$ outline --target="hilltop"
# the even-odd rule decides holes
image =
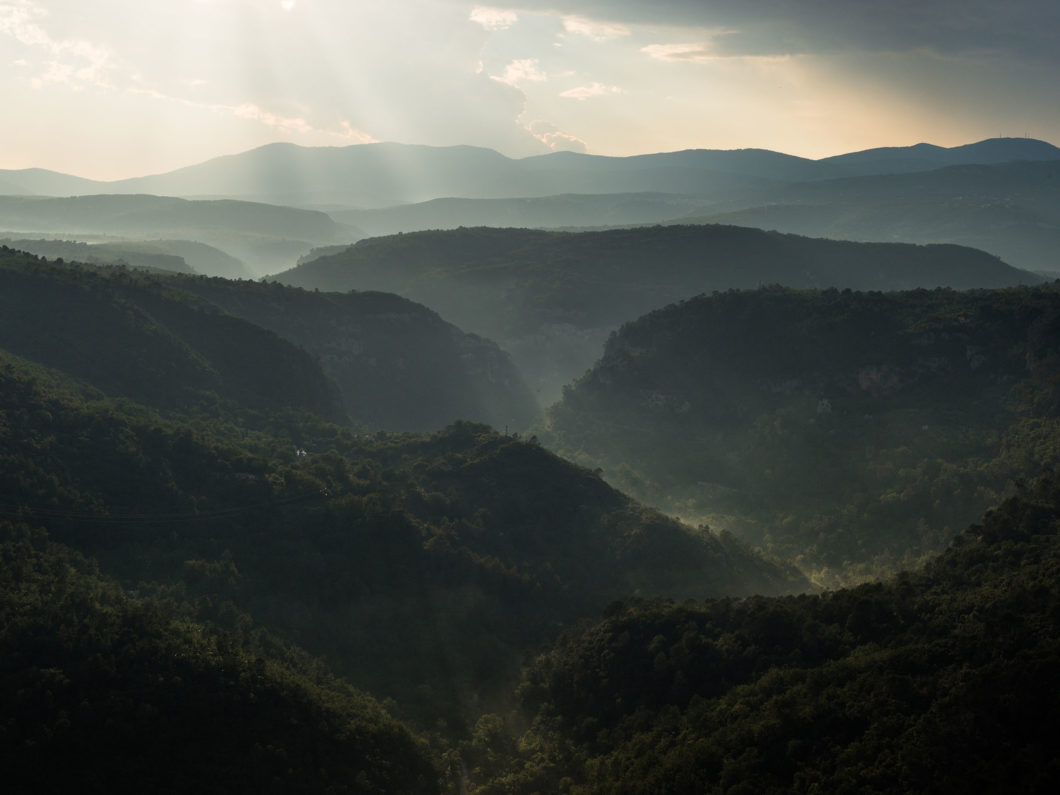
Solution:
[[[881,292],[800,291],[776,288],[703,296],[656,311],[626,325],[609,340],[603,357],[548,412],[541,437],[555,449],[587,465],[604,467],[608,479],[648,502],[691,519],[730,529],[750,541],[818,573],[822,580],[885,572],[942,550],[954,534],[1006,493],[1012,482],[1050,465],[1058,441],[1056,352],[1060,330],[1060,293],[1052,286],[1000,290]]]
[[[1055,474],[1025,488],[957,537],[948,551],[923,569],[880,583],[813,596],[686,603],[635,600],[613,606],[601,621],[571,634],[529,666],[519,690],[522,708],[512,720],[493,714],[482,719],[466,752],[474,792],[787,793],[794,791],[925,792],[930,791],[1049,792],[1060,779],[1055,755],[1057,694],[1047,686],[1060,668],[1057,641],[1060,492]]]
[[[189,200],[164,196],[107,194],[64,198],[0,196],[0,230],[7,230],[7,237],[27,238],[54,237],[97,240],[102,236],[113,236],[140,241],[164,240],[174,238],[207,244],[243,261],[258,275],[293,261],[314,246],[360,237],[355,231],[338,224],[325,213],[260,203],[228,200]]]
[[[844,177],[926,171],[957,164],[1060,160],[1060,149],[1043,141],[1003,137],[951,148],[926,145],[869,150],[815,160],[759,149],[713,150],[700,149],[613,158],[565,151],[513,160],[492,150],[467,146],[435,147],[389,143],[362,144],[343,147],[304,147],[286,143],[269,144],[246,152],[216,158],[167,173],[110,182],[96,182],[40,170],[0,171],[0,180],[28,195],[149,194],[190,197],[221,197],[298,206],[376,208],[440,198],[501,198],[642,192],[704,195],[721,202],[735,192],[774,187],[778,184]]]
[[[250,622],[327,660],[336,672],[427,727],[446,720],[454,737],[487,706],[503,703],[523,657],[573,623],[595,615],[614,599],[633,594],[701,597],[714,594],[785,593],[809,587],[792,568],[768,560],[731,537],[691,528],[653,512],[612,489],[593,473],[558,458],[537,445],[471,423],[457,423],[435,435],[361,435],[311,416],[280,410],[256,429],[221,418],[156,413],[141,405],[107,398],[56,371],[4,352],[0,357],[0,488],[2,513],[46,530],[50,539],[97,559],[103,573],[129,588],[163,582],[194,605],[199,618],[239,632]]]
[[[537,405],[508,357],[491,342],[461,331],[422,306],[396,296],[377,293],[340,295],[306,292],[282,286],[50,262],[5,248],[0,250],[0,347],[73,376],[112,397],[125,397],[162,410],[237,416],[252,425],[281,410],[312,413],[335,422],[348,418],[365,429],[436,430],[460,418],[525,428],[537,414]]]
[[[985,253],[964,247],[849,243],[806,238],[732,226],[710,225],[657,227],[576,233],[477,228],[407,234],[365,240],[344,250],[323,254],[277,276],[278,281],[309,289],[340,290],[387,290],[426,304],[462,328],[487,336],[510,352],[543,404],[558,398],[562,386],[580,375],[595,361],[606,338],[618,326],[656,308],[706,292],[776,283],[792,286],[888,290],[943,286],[962,288],[1037,283],[1041,278],[1014,268]]]

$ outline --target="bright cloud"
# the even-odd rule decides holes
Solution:
[[[552,151],[572,151],[584,153],[588,149],[586,142],[575,136],[561,130],[552,123],[544,120],[535,120],[526,125],[526,129],[538,140],[544,144]]]
[[[308,122],[301,118],[294,118],[284,117],[267,111],[251,103],[245,103],[232,109],[235,116],[260,122],[268,126],[290,132],[305,133],[310,133],[314,129]]]
[[[562,21],[564,30],[569,33],[585,36],[597,41],[603,41],[632,35],[630,31],[625,25],[609,22],[602,22],[578,16],[563,16]]]
[[[42,51],[46,54],[43,62],[44,72],[31,79],[35,89],[49,83],[61,83],[76,88],[92,85],[107,88],[111,86],[108,73],[115,68],[114,57],[109,49],[84,39],[76,38],[59,38],[51,36],[41,23],[49,17],[48,11],[35,3],[23,0],[13,4],[0,4],[0,33],[5,34],[24,46]],[[26,59],[21,60],[28,65]]]
[[[0,0],[0,95],[16,124],[0,125],[0,168],[34,166],[95,170],[93,176],[117,177],[174,167],[281,139],[320,146],[379,140],[436,145],[466,144],[489,147],[516,157],[562,148],[620,155],[685,148],[758,146],[810,156],[925,140],[948,146],[998,134],[997,118],[1012,119],[1011,126],[1060,143],[1060,107],[1056,98],[1060,5],[1054,0],[892,0],[518,0],[311,0]],[[53,130],[77,128],[76,145]]]
[[[606,86],[598,82],[594,82],[589,85],[577,87],[560,93],[560,97],[582,101],[592,97],[596,97],[611,94],[617,94],[622,93],[622,89],[617,86]]]
[[[492,79],[513,86],[525,81],[534,82],[545,82],[549,77],[539,68],[539,59],[519,59],[510,62],[506,65],[503,75]]]
[[[655,60],[667,62],[708,63],[717,60],[718,56],[711,53],[707,45],[700,43],[673,43],[669,44],[659,44],[649,45],[641,48],[641,52],[645,53]]]
[[[479,6],[471,10],[469,20],[477,23],[487,30],[492,31],[508,29],[518,21],[518,14],[514,10]]]

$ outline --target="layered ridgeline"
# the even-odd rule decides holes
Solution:
[[[253,276],[242,261],[212,246],[188,240],[108,241],[92,242],[77,240],[2,238],[0,243],[14,249],[53,259],[59,259],[97,265],[116,265],[184,273],[194,273],[233,279],[245,279]]]
[[[50,538],[96,558],[104,571],[126,584],[168,582],[200,611],[197,616],[236,631],[245,626],[244,613],[280,637],[321,656],[357,686],[393,699],[401,713],[455,737],[487,707],[500,708],[524,658],[573,622],[597,615],[611,600],[632,594],[701,597],[713,594],[784,593],[809,586],[794,570],[767,561],[730,536],[692,530],[635,503],[589,472],[557,458],[538,446],[465,422],[434,436],[361,436],[311,417],[281,414],[272,425],[281,436],[199,418],[193,424],[176,414],[166,418],[128,401],[115,402],[44,367],[4,353],[0,371],[0,512],[47,530]]]
[[[151,276],[137,271],[58,265],[5,247],[0,249],[0,348],[61,371],[111,396],[130,399],[165,411],[179,411],[216,417],[235,416],[255,425],[280,412],[311,413],[334,420],[345,419],[340,392],[320,368],[319,364],[303,349],[258,326],[228,314],[202,300],[168,286]]]
[[[222,200],[193,200],[151,195],[89,195],[63,198],[0,196],[0,232],[11,238],[62,238],[96,240],[105,235],[117,236],[137,241],[178,239],[206,244],[242,261],[256,276],[284,267],[315,246],[355,239],[361,235],[320,212],[253,202]],[[203,270],[211,275],[233,276],[226,271]],[[201,266],[211,261],[206,258],[200,258]]]
[[[929,172],[832,180],[781,187],[748,207],[710,215],[690,208],[688,215],[698,222],[731,223],[806,235],[853,240],[957,243],[983,249],[1023,268],[1060,274],[1060,260],[1056,253],[1060,243],[1060,161],[953,166]]]
[[[623,327],[608,343],[603,358],[548,411],[543,438],[549,446],[589,466],[602,466],[611,482],[650,503],[693,520],[729,528],[751,542],[792,560],[824,582],[886,571],[943,549],[953,535],[1009,488],[1013,479],[1032,476],[1056,459],[1060,444],[1060,290],[1053,286],[960,292],[947,290],[877,293],[798,291],[776,288],[702,296],[652,313]]]
[[[438,429],[459,418],[522,429],[535,417],[536,405],[508,357],[489,341],[463,333],[423,307],[395,296],[382,294],[330,295],[304,292],[274,284],[157,276],[129,270],[58,265],[4,248],[0,255],[0,347],[73,375],[112,396],[121,396],[159,408],[217,416],[234,412],[256,426],[283,410],[314,413],[335,421],[347,416],[361,427],[418,430]]]
[[[732,201],[734,194],[755,190],[769,192],[786,183],[859,176],[921,172],[955,165],[1060,160],[1060,149],[1044,141],[1022,138],[998,138],[950,148],[928,145],[874,149],[814,160],[761,149],[691,150],[614,158],[566,151],[513,160],[489,149],[466,146],[436,147],[382,143],[334,147],[305,147],[279,142],[234,155],[225,156],[163,174],[109,182],[93,181],[38,169],[0,170],[0,190],[10,194],[57,196],[100,194],[147,194],[194,197],[211,196],[298,206],[384,207],[446,197],[484,198],[541,197],[563,194],[602,194],[652,191],[680,195],[695,195],[719,202]]]
[[[333,211],[331,216],[372,236],[422,230],[477,226],[524,227],[564,229],[662,224],[723,223],[833,239],[877,242],[948,243],[980,248],[1020,268],[1050,272],[1060,271],[1055,251],[1060,245],[1060,159],[1045,161],[951,166],[934,170],[780,184],[730,195],[722,199],[692,194],[643,193],[589,194],[500,199],[447,198],[389,208]]]
[[[539,414],[537,403],[509,356],[490,340],[464,332],[421,305],[395,295],[375,292],[321,293],[281,287],[277,284],[238,283],[219,279],[174,279],[169,283],[205,299],[231,313],[270,330],[316,355],[322,369],[338,383],[349,415],[368,427],[398,430],[435,430],[457,419],[469,419],[512,430],[526,428]]]
[[[275,277],[286,284],[326,290],[385,290],[422,302],[461,327],[498,341],[513,357],[544,403],[558,397],[562,386],[583,373],[596,359],[606,335],[620,324],[666,304],[712,290],[779,283],[799,287],[841,287],[890,290],[944,285],[961,288],[1001,286],[1042,281],[982,252],[961,247],[847,243],[811,239],[726,226],[672,226],[584,233],[482,228],[409,234],[365,240],[344,250],[325,254]]]
[[[465,752],[473,793],[601,793],[978,792],[1052,792],[1060,782],[1060,767],[1054,750],[1060,738],[1055,717],[1060,701],[1052,684],[1060,671],[1060,484],[1055,476],[1007,501],[957,538],[951,550],[920,571],[886,582],[821,595],[774,599],[716,600],[697,605],[639,601],[613,607],[601,623],[569,636],[531,665],[520,688],[524,713],[513,736],[500,715],[482,718]]]
[[[238,629],[225,630],[196,616],[199,611],[172,589],[132,595],[98,572],[95,566],[38,530],[0,519],[0,725],[0,755],[6,793],[72,792],[107,793],[133,790],[160,793],[219,792],[389,793],[438,791],[438,773],[425,747],[372,700],[326,673],[321,665],[243,622]]]

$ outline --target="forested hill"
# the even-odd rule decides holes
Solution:
[[[714,290],[774,284],[793,286],[889,290],[942,286],[959,288],[1038,283],[1041,278],[1013,268],[983,252],[956,246],[851,243],[813,239],[729,226],[672,226],[579,233],[479,228],[417,233],[365,240],[341,252],[311,260],[276,277],[286,284],[327,290],[372,289],[393,292],[426,304],[460,327],[493,338],[512,354],[530,384],[547,398],[558,397],[560,386],[581,375],[596,358],[609,330],[665,304]]]
[[[1060,669],[1060,486],[1055,474],[1003,504],[957,538],[951,550],[925,568],[885,582],[820,595],[778,599],[716,600],[698,604],[635,601],[613,608],[600,624],[570,636],[531,666],[520,688],[528,731],[513,741],[499,715],[481,721],[470,766],[475,793],[638,793],[943,792],[1053,792],[1060,783],[1060,764],[1054,751],[1060,737],[1055,717],[1060,701],[1053,684]]]
[[[331,295],[245,281],[154,275],[138,271],[52,263],[5,248],[0,249],[0,347],[70,374],[114,397],[121,396],[164,410],[194,411],[211,415],[240,413],[251,424],[279,411],[311,412],[330,420],[348,419],[369,429],[435,430],[461,418],[523,429],[537,414],[537,405],[506,354],[489,341],[460,331],[426,308],[396,296],[376,293]],[[257,412],[258,420],[249,419],[247,412]]]
[[[283,411],[310,412],[335,421],[345,418],[339,391],[305,350],[260,327],[223,312],[204,301],[169,288],[146,274],[115,268],[105,269],[59,265],[4,247],[0,249],[0,348],[67,373],[113,397],[125,397],[160,409],[213,414],[258,414]]]
[[[181,273],[197,273],[184,257],[166,250],[163,246],[144,244],[140,245],[102,244],[91,245],[87,243],[69,240],[0,238],[0,244],[16,250],[52,259],[59,259],[99,265],[124,265],[132,267]]]
[[[118,792],[339,793],[438,792],[438,775],[424,747],[372,700],[326,673],[321,665],[259,631],[252,633],[244,616],[241,631],[228,631],[197,618],[198,610],[171,588],[133,595],[99,573],[95,565],[34,529],[0,520],[0,745],[5,791],[17,795],[47,792],[110,793]]]
[[[524,429],[539,415],[537,403],[508,355],[489,340],[460,330],[420,304],[391,294],[372,292],[324,293],[256,283],[184,278],[170,280],[172,285],[210,301],[230,313],[271,330],[317,356],[323,370],[339,384],[348,414],[368,427],[398,430],[436,430],[458,419],[485,422],[497,428]]]
[[[686,222],[730,223],[799,234],[850,240],[957,243],[986,250],[1019,267],[1049,272],[1060,269],[1056,252],[1060,241],[1060,159],[1049,162],[1015,162],[1002,164],[953,166],[930,172],[829,180],[784,187],[744,207],[723,212],[690,211]]]
[[[343,228],[324,213],[260,203],[225,200],[187,200],[169,196],[104,194],[61,198],[0,196],[0,210],[6,228],[42,231],[83,232],[94,234],[133,234],[187,229],[214,230],[314,241],[329,241],[343,235]]]
[[[0,196],[0,225],[8,237],[24,238],[56,237],[98,239],[102,236],[116,236],[141,242],[176,238],[210,245],[239,260],[254,274],[259,275],[284,267],[315,246],[355,239],[361,235],[322,212],[254,202],[223,200],[191,200],[156,195],[82,195],[65,198],[10,196]],[[225,276],[239,275],[222,262],[219,270],[203,268],[202,272]]]
[[[91,243],[74,240],[4,238],[0,243],[14,249],[49,258],[100,265],[113,265],[124,264],[128,266],[185,273],[193,273],[235,279],[245,279],[251,276],[243,262],[214,247],[188,240],[167,240],[115,241]]]
[[[285,640],[327,658],[335,671],[374,695],[394,699],[401,714],[429,728],[441,720],[455,737],[486,708],[503,704],[524,658],[578,620],[594,617],[612,600],[637,593],[699,598],[714,594],[786,593],[810,587],[792,568],[768,561],[732,536],[694,530],[636,504],[588,471],[564,461],[536,445],[465,422],[432,436],[376,434],[371,439],[313,418],[281,412],[264,432],[202,418],[164,417],[129,402],[109,401],[54,372],[4,353],[0,369],[0,514],[45,528],[51,538],[97,559],[103,571],[127,585],[158,582],[174,585],[202,611],[200,617],[234,630],[244,625],[243,614]]]
[[[603,466],[608,479],[648,502],[689,517],[731,529],[819,574],[884,571],[943,548],[956,532],[1002,495],[1014,479],[1033,476],[1060,451],[1060,290],[1053,286],[960,292],[946,290],[879,293],[769,289],[704,296],[659,310],[623,327],[608,343],[603,358],[547,413],[545,443],[589,466]]]

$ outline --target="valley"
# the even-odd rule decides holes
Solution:
[[[123,776],[150,790],[491,793],[888,791],[1047,790],[1057,779],[1050,682],[1057,668],[1060,411],[1060,308],[1054,240],[1058,149],[1033,139],[993,139],[965,146],[875,149],[811,161],[764,150],[694,150],[619,158],[563,153],[516,159],[482,148],[377,144],[311,148],[279,143],[158,175],[103,183],[33,169],[0,173],[0,378],[0,752],[17,792],[108,789]]]

